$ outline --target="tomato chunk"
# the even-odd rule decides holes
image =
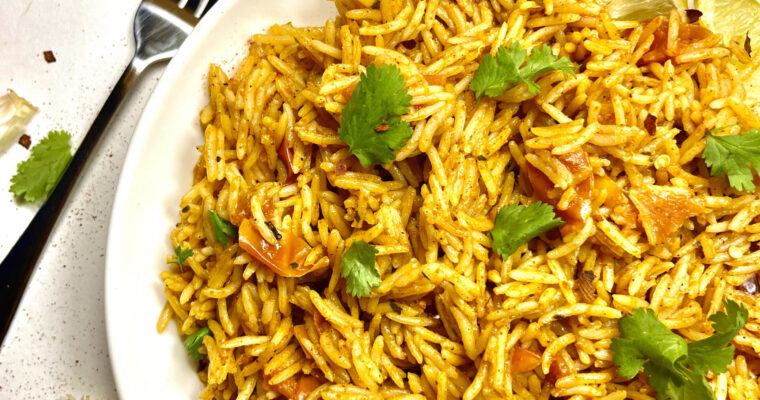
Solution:
[[[304,262],[311,248],[303,239],[288,231],[279,232],[281,237],[275,245],[266,241],[256,229],[250,219],[246,219],[239,225],[239,246],[280,276],[291,277],[300,277],[314,270],[316,266],[305,266]]]
[[[546,376],[546,380],[554,384],[558,379],[571,374],[571,369],[563,362],[556,360],[551,363],[549,372]]]
[[[538,367],[541,362],[541,358],[539,354],[533,351],[521,348],[516,348],[512,356],[511,369],[513,374],[521,373],[530,371]]]
[[[423,77],[427,82],[429,85],[433,85],[442,86],[446,84],[446,77],[438,75],[423,75]]]
[[[680,24],[676,41],[674,51],[668,52],[667,45],[669,24],[667,20],[662,20],[659,26],[654,32],[654,39],[649,51],[642,56],[639,64],[647,64],[653,62],[664,63],[668,58],[672,59],[691,50],[690,48],[696,46],[702,47],[708,42],[714,41],[715,34],[702,26],[690,24]],[[700,46],[696,44],[703,41]]]
[[[595,176],[595,185],[594,189],[597,196],[604,195],[604,205],[608,207],[613,207],[618,204],[626,202],[626,199],[621,190],[613,180],[604,174],[603,176]]]
[[[644,185],[630,189],[629,196],[634,205],[639,212],[639,219],[645,231],[649,241],[653,245],[664,242],[667,237],[681,226],[686,219],[704,212],[704,209],[693,201],[693,196],[688,190],[676,187],[669,187],[654,185]]]
[[[287,146],[286,140],[283,140],[278,150],[278,158],[282,160],[286,167],[288,171],[288,176],[284,184],[290,184],[296,182],[297,176],[299,174],[295,174],[293,168],[294,156],[293,149]]]
[[[314,377],[306,375],[303,375],[299,378],[291,377],[282,382],[272,386],[273,389],[289,400],[304,400],[322,383]]]
[[[557,157],[567,168],[573,175],[580,176],[588,175],[588,177],[577,183],[575,187],[576,194],[566,210],[555,209],[555,212],[565,221],[567,226],[574,226],[583,225],[585,221],[591,213],[591,200],[593,196],[594,180],[593,175],[590,173],[592,169],[586,152],[582,150],[579,150],[563,155]],[[532,186],[534,191],[541,201],[556,206],[560,198],[549,198],[549,191],[554,188],[553,182],[541,171],[529,164],[526,165],[529,180]]]
[[[352,96],[354,90],[358,84],[358,80],[345,88],[341,91],[341,95],[342,95],[346,102],[348,102]]]
[[[238,226],[246,219],[252,218],[251,207],[251,201],[253,192],[249,190],[244,194],[239,196],[235,206],[230,213],[230,222]],[[271,219],[274,215],[274,206],[272,198],[266,198],[261,203],[262,211],[266,219]]]

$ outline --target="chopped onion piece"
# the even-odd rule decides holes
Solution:
[[[0,152],[5,151],[25,129],[30,120],[38,109],[23,98],[19,96],[12,90],[8,89],[7,95],[0,96]]]

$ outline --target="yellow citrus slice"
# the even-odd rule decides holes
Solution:
[[[684,10],[688,8],[687,4],[687,0],[610,0],[607,4],[610,15],[613,19],[620,20],[632,20],[641,21],[651,19],[660,15],[667,15],[674,8],[678,9],[682,15]]]
[[[760,25],[757,20],[760,16],[760,1],[756,0],[695,0],[695,7],[703,13],[701,21],[706,27],[723,36],[725,42],[730,41],[732,37],[749,35],[751,42],[754,51],[760,51]],[[756,113],[760,113],[760,70],[744,83],[747,96],[749,100],[748,104],[754,109]]]

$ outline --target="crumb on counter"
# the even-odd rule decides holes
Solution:
[[[52,63],[56,62],[56,58],[53,52],[49,50],[48,51],[44,51],[43,54],[44,58],[47,63]]]
[[[19,144],[25,148],[28,150],[31,144],[31,139],[29,135],[25,134],[24,134],[19,138],[18,143]]]

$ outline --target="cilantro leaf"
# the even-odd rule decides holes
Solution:
[[[199,353],[199,349],[203,344],[203,338],[208,335],[213,336],[213,334],[210,330],[208,326],[206,326],[189,335],[184,339],[183,343],[188,353],[191,357],[197,361],[202,359],[207,355]]]
[[[730,186],[738,190],[754,191],[753,174],[752,169],[760,168],[760,131],[753,128],[742,134],[717,136],[713,130],[706,138],[706,145],[702,155],[707,166],[711,168],[711,176],[727,174]]]
[[[349,147],[351,153],[357,157],[364,166],[387,163],[395,159],[394,151],[402,147],[412,135],[412,129],[409,123],[399,118],[409,110],[411,98],[406,89],[403,77],[396,66],[384,64],[379,67],[370,64],[362,75],[359,82],[342,112],[342,118],[338,132],[340,137]]]
[[[715,333],[710,337],[688,344],[688,357],[687,365],[699,373],[706,374],[708,368],[716,373],[725,372],[727,366],[733,358],[734,352],[734,346],[726,347],[742,328],[748,319],[748,310],[733,301],[728,300],[724,302],[726,313],[719,312],[709,317]]]
[[[215,212],[211,210],[207,210],[207,214],[212,224],[216,240],[223,245],[227,245],[228,241],[228,237],[237,238],[238,232],[237,227],[228,221],[222,218]]]
[[[182,249],[179,245],[174,250],[176,255],[174,259],[171,260],[167,263],[172,264],[177,264],[181,272],[184,272],[183,267],[185,262],[187,258],[191,257],[193,254],[193,250],[189,248],[187,249]]]
[[[349,249],[343,253],[341,264],[341,276],[346,278],[346,292],[355,297],[361,297],[369,295],[372,287],[376,287],[380,285],[381,281],[380,276],[375,266],[375,258],[378,252],[376,248],[362,240],[358,240],[353,242]]]
[[[72,158],[70,141],[71,135],[64,131],[50,131],[47,136],[32,148],[30,158],[18,164],[16,174],[12,177],[10,190],[16,197],[21,197],[28,202],[44,201],[53,190],[68,166]]]
[[[659,400],[671,399],[676,400],[715,400],[714,394],[705,377],[709,369],[716,373],[724,372],[734,355],[734,347],[726,347],[744,325],[748,317],[748,311],[735,302],[728,300],[724,302],[727,313],[719,312],[710,317],[715,333],[711,337],[689,344],[680,336],[670,331],[659,320],[652,310],[634,309],[632,315],[622,318],[617,322],[621,337],[612,339],[613,363],[619,367],[618,375],[629,379],[634,377],[642,367],[652,386],[657,391]]]
[[[555,217],[552,206],[539,201],[526,206],[514,204],[506,208],[501,208],[497,214],[494,224],[494,228],[490,231],[493,241],[492,248],[505,259],[513,253],[523,244],[535,237],[565,223],[560,219]]]
[[[522,82],[526,83],[531,94],[538,94],[541,88],[532,80],[550,71],[557,70],[574,74],[577,67],[566,57],[557,58],[552,52],[550,47],[546,45],[534,50],[526,60],[527,52],[522,49],[519,42],[512,42],[508,49],[502,46],[498,49],[495,57],[490,54],[484,56],[470,84],[470,89],[474,91],[478,100],[484,95],[491,97],[499,96],[506,90]]]
[[[667,371],[674,370],[676,361],[687,355],[687,343],[682,337],[673,333],[659,321],[653,310],[640,308],[632,311],[632,315],[620,319],[618,323],[620,338],[613,339],[611,347],[614,353],[613,362],[620,367],[618,374],[626,378],[633,378],[647,362],[652,362],[657,366],[664,366]]]

